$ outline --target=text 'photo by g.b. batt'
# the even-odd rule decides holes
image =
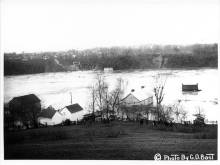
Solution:
[[[220,8],[219,0],[203,0],[199,1],[181,0],[142,0],[138,1],[132,0],[66,0],[62,1],[38,0],[6,0],[1,3],[3,9],[1,22],[3,47],[1,60],[3,65],[2,84],[3,143],[2,150],[4,160],[112,160],[179,161],[209,161],[218,160],[218,116],[219,107],[218,46],[220,26],[219,16]]]

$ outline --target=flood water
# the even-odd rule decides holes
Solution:
[[[4,102],[10,101],[13,97],[20,96],[32,93],[36,94],[41,100],[42,106],[45,107],[51,105],[55,108],[58,109],[70,104],[71,102],[70,91],[72,94],[72,103],[79,103],[84,109],[86,111],[88,110],[89,94],[89,87],[94,84],[97,73],[102,73],[104,76],[109,86],[109,90],[114,88],[117,78],[122,78],[127,86],[123,95],[127,95],[132,89],[139,89],[143,86],[145,86],[144,90],[149,93],[153,93],[153,88],[155,80],[155,77],[159,72],[162,76],[162,78],[166,79],[165,94],[163,104],[168,105],[176,104],[181,99],[181,104],[188,113],[187,117],[188,121],[193,119],[193,114],[197,113],[199,107],[209,121],[217,121],[218,105],[219,88],[218,69],[204,69],[182,70],[171,70],[139,70],[119,71],[115,71],[111,73],[107,73],[91,71],[62,72],[56,73],[48,73],[14,76],[4,76]],[[193,84],[198,83],[201,91],[196,93],[182,93],[182,84]]]

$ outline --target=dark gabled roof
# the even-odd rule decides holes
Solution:
[[[56,112],[56,110],[49,108],[42,110],[39,115],[39,117],[50,118],[52,118]]]
[[[40,100],[37,96],[33,94],[28,94],[30,95],[18,96],[20,97],[15,97],[9,102],[11,103],[15,102],[19,102],[24,105],[37,103],[41,101]]]
[[[73,104],[65,107],[71,112],[72,113],[73,113],[83,110],[83,108],[77,103],[75,104]]]

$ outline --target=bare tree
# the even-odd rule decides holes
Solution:
[[[89,97],[91,98],[88,106],[90,107],[88,107],[90,114],[91,112],[94,118],[93,120],[95,120],[95,116],[96,104],[96,90],[95,86],[91,86],[90,88],[89,86]]]
[[[179,118],[181,114],[181,110],[180,109],[179,104],[174,104],[172,107],[176,120],[177,124],[179,122]]]
[[[186,110],[185,112],[184,108],[181,112],[181,121],[185,122],[186,118],[187,118],[187,114],[188,114]]]
[[[175,117],[176,122],[179,123],[180,122],[181,123],[186,120],[187,115],[187,111],[185,111],[181,103],[181,100],[177,100],[179,101],[171,106],[171,107],[173,111],[173,114]]]
[[[162,108],[160,108],[160,119],[162,119],[164,121],[173,121],[173,116],[172,118],[173,112],[173,110],[171,106],[162,106]]]
[[[93,115],[96,110],[96,109],[102,113],[102,116],[104,112],[108,121],[109,117],[109,111],[111,110],[115,112],[118,112],[120,101],[125,87],[124,82],[121,78],[117,79],[117,82],[115,88],[111,91],[109,91],[109,89],[108,85],[105,80],[104,76],[100,74],[96,75],[96,76],[94,85],[90,87],[90,98],[91,100],[89,106]]]
[[[197,108],[196,114],[193,115],[197,117],[196,118],[194,121],[194,124],[201,125],[205,125],[205,115],[203,110],[199,105]]]
[[[162,108],[161,104],[164,98],[165,92],[164,94],[164,89],[166,82],[166,80],[167,78],[164,79],[159,73],[155,78],[155,84],[153,90],[155,96],[156,102],[156,109],[158,121],[160,119],[160,115]]]
[[[99,109],[101,112],[104,108],[104,104],[106,103],[106,96],[108,93],[108,86],[106,82],[105,81],[104,77],[102,75],[98,74],[96,77],[95,91],[96,97],[95,95],[96,99],[96,102]]]
[[[117,81],[116,87],[112,92],[111,90],[110,97],[110,101],[109,99],[111,108],[115,113],[118,113],[120,101],[122,98],[122,96],[126,87],[125,83],[124,85],[124,80],[122,78],[118,78]]]

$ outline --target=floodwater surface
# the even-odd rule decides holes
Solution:
[[[162,80],[166,80],[164,92],[165,94],[163,104],[168,105],[177,104],[179,100],[181,105],[188,113],[187,120],[193,120],[193,114],[197,113],[199,109],[205,115],[207,120],[213,121],[217,120],[218,104],[218,93],[219,89],[218,74],[218,69],[212,69],[174,70],[162,69],[164,70],[139,70],[117,71],[106,73],[102,72],[90,71],[63,72],[53,73],[47,73],[13,76],[4,76],[4,101],[5,103],[9,101],[14,97],[34,93],[41,99],[42,107],[46,107],[50,105],[57,109],[62,108],[70,104],[71,102],[71,92],[72,94],[72,103],[79,103],[84,108],[85,112],[88,111],[88,106],[90,98],[89,93],[89,89],[95,82],[97,73],[103,74],[107,83],[108,83],[110,92],[114,87],[118,78],[123,78],[125,87],[124,96],[130,93],[131,89],[140,90],[144,90],[145,92],[153,95],[153,88],[155,84],[155,76],[160,73]],[[198,83],[199,88],[202,91],[193,93],[182,93],[182,84],[194,84]],[[144,85],[144,89],[140,88]]]

